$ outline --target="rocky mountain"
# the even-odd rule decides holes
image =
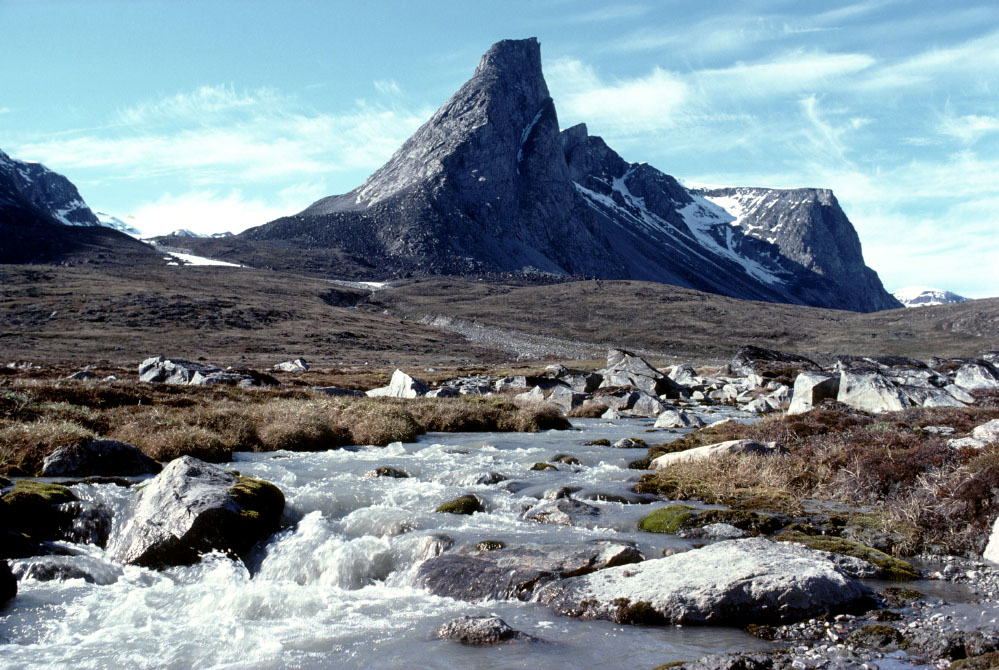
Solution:
[[[473,75],[399,150],[361,186],[347,194],[323,198],[302,212],[244,232],[227,249],[247,249],[259,242],[297,250],[300,258],[334,249],[350,262],[372,274],[469,274],[499,272],[537,272],[602,278],[651,280],[742,298],[866,311],[900,307],[864,262],[856,232],[829,190],[687,189],[674,178],[646,164],[628,163],[581,124],[560,132],[555,106],[543,77],[539,44],[535,39],[499,41],[483,57]]]
[[[101,225],[127,234],[134,237],[141,237],[142,233],[137,227],[109,213],[98,211],[93,211]]]
[[[162,237],[165,238],[188,238],[209,239],[213,239],[230,237],[234,234],[230,232],[214,233],[199,233],[186,229],[178,229]]]
[[[105,225],[84,202],[77,189],[67,178],[39,164],[15,160],[0,150],[0,263],[25,263],[67,261],[72,258],[94,262],[116,257],[129,262],[159,258],[152,249],[125,234]]]
[[[923,286],[911,286],[893,292],[893,296],[906,307],[912,307],[949,304],[967,302],[969,299],[949,291]]]

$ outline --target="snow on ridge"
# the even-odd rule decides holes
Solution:
[[[924,286],[910,286],[894,291],[892,295],[907,308],[925,306],[951,304],[969,301],[967,298],[942,289]]]
[[[543,105],[538,111],[531,122],[524,129],[521,139],[517,157],[518,164],[523,160],[523,147],[542,115],[545,108]]]
[[[737,225],[724,225],[724,245],[711,232],[718,230],[719,224],[732,224],[739,219],[721,206],[701,195],[690,193],[693,202],[678,211],[693,234],[701,245],[719,255],[733,261],[744,269],[749,275],[766,284],[786,284],[783,278],[754,259],[745,257],[732,248],[734,239],[734,229]]]

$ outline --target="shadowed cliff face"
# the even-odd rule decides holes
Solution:
[[[98,219],[83,201],[75,186],[65,177],[48,169],[41,164],[23,162],[11,158],[0,150],[0,215],[14,220],[16,210],[18,219],[36,218],[46,222],[66,225],[95,226],[99,225]]]
[[[867,311],[899,306],[863,262],[857,235],[829,191],[810,190],[724,189],[717,192],[687,190],[673,178],[648,165],[628,163],[582,125],[559,132],[557,114],[542,73],[539,43],[533,39],[500,41],[485,54],[472,77],[364,184],[347,194],[322,199],[302,212],[242,233],[241,240],[277,242],[306,250],[335,248],[384,274],[445,274],[537,270],[551,273],[651,280],[738,297]],[[750,207],[741,201],[756,192],[769,206]]]

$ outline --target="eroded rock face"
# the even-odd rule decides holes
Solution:
[[[832,373],[809,371],[800,373],[795,379],[793,394],[787,414],[800,414],[808,411],[826,399],[836,399],[839,392],[840,376]]]
[[[129,519],[119,528],[109,544],[108,552],[117,562],[154,567],[187,564],[197,561],[201,554],[215,550],[241,555],[278,529],[285,502],[283,494],[273,485],[260,480],[238,477],[220,468],[188,456],[183,456],[170,462],[141,492]]]
[[[62,476],[82,477],[91,476],[135,476],[158,473],[163,468],[160,464],[147,456],[134,446],[114,440],[99,439],[76,445],[61,447],[45,458],[43,465],[42,475],[47,477]]]
[[[738,625],[789,621],[845,610],[866,602],[871,595],[860,582],[846,575],[822,555],[804,547],[774,543],[761,537],[720,542],[703,548],[638,564],[601,570],[591,574],[546,584],[537,591],[534,600],[547,604],[562,615],[617,621],[621,623]]]
[[[617,349],[608,350],[606,370],[602,371],[603,377],[600,387],[634,387],[648,394],[655,396],[666,395],[673,398],[679,397],[684,390],[671,379],[653,367],[643,359],[628,351]]]
[[[169,359],[159,356],[146,359],[139,366],[140,381],[201,386],[224,385],[247,387],[277,385],[278,381],[269,375],[250,370],[224,370],[214,365],[197,363],[179,359]]]
[[[528,600],[539,584],[614,566],[635,563],[644,559],[641,554],[631,543],[600,540],[583,547],[572,548],[556,545],[531,545],[481,550],[474,545],[467,545],[425,561],[418,569],[416,583],[437,595],[473,602],[491,599],[511,599]]]

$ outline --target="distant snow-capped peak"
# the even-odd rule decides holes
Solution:
[[[101,211],[93,211],[101,226],[111,228],[137,238],[142,236],[142,232],[134,225],[127,222],[111,214]]]
[[[921,286],[911,286],[894,291],[893,296],[907,308],[912,307],[949,304],[965,302],[969,299],[951,292],[936,288]]]
[[[209,234],[205,233],[199,233],[186,229],[178,229],[168,234],[167,237],[209,238],[220,238],[229,237],[234,234],[230,232],[214,233]]]

